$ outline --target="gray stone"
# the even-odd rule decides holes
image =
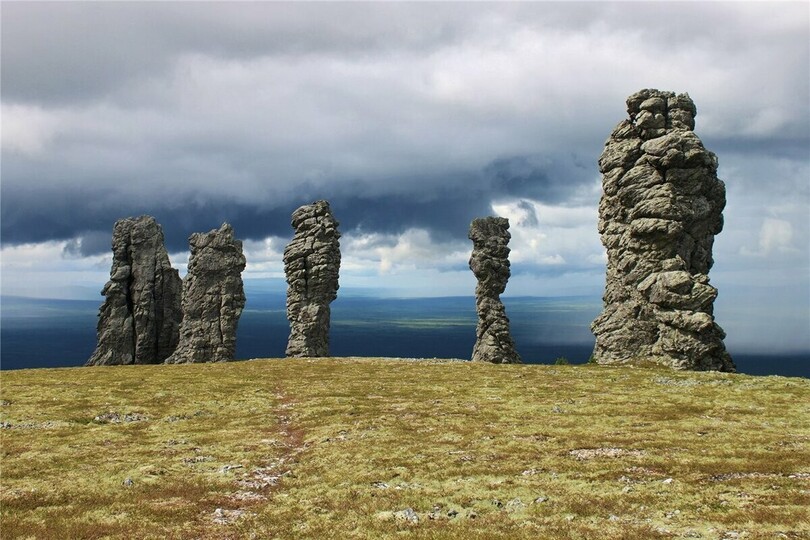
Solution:
[[[141,216],[119,220],[114,225],[112,243],[113,257],[109,280],[102,290],[105,300],[99,310],[97,330],[98,341],[95,351],[85,365],[155,364],[163,362],[174,350],[178,342],[178,331],[182,317],[181,304],[182,283],[177,270],[172,268],[165,248],[162,229],[152,216]]]
[[[716,177],[717,157],[705,148],[693,130],[696,108],[688,95],[654,90],[643,90],[627,98],[629,120],[621,121],[608,139],[598,163],[603,177],[603,193],[599,207],[599,232],[608,256],[604,309],[592,325],[596,340],[593,358],[600,364],[660,364],[679,369],[735,371],[735,367],[723,344],[724,333],[713,318],[713,304],[718,291],[709,284],[708,273],[713,263],[712,250],[714,236],[722,230],[726,186]]]
[[[407,508],[402,510],[394,512],[393,516],[396,521],[402,521],[411,524],[419,524],[419,517],[417,513],[411,508]]]
[[[333,216],[328,202],[322,200],[302,206],[293,212],[291,224],[295,231],[294,237],[285,249],[283,258],[288,286],[287,295],[287,317],[290,323],[290,333],[285,354],[290,357],[324,357],[329,355],[330,304],[337,296],[341,256],[340,251],[338,223]]]
[[[206,233],[196,233],[189,236],[190,254],[187,273],[183,285],[183,317],[177,350],[165,363],[196,363],[230,361],[234,358],[238,322],[245,304],[245,298],[241,273],[247,264],[242,250],[242,242],[234,238],[234,232],[231,226],[225,222],[218,230],[214,229]]]
[[[509,328],[509,321],[499,295],[504,292],[510,274],[509,251],[508,244],[510,237],[508,220],[499,216],[474,219],[470,226],[469,237],[473,242],[473,249],[469,265],[477,279],[476,293],[476,306],[478,317],[476,333],[476,341],[472,354],[472,361],[482,361],[501,364],[522,362],[516,350]]]

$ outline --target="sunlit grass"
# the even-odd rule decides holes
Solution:
[[[800,538],[810,537],[810,381],[803,379],[592,366],[490,365],[455,362],[366,359],[255,360],[225,364],[47,369],[3,372],[0,408],[2,455],[0,475],[1,538],[370,538],[402,536],[417,538]]]

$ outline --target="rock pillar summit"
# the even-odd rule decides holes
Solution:
[[[509,250],[508,243],[511,237],[507,218],[488,217],[472,220],[468,236],[473,242],[473,251],[468,264],[478,280],[475,292],[478,321],[476,332],[476,341],[472,354],[471,360],[502,364],[521,363],[521,359],[516,350],[509,328],[509,320],[500,296],[505,290],[510,274]]]
[[[237,325],[246,301],[241,274],[246,264],[241,241],[235,239],[232,227],[225,222],[218,230],[214,229],[206,233],[196,233],[189,236],[190,254],[187,273],[183,285],[183,317],[177,349],[165,363],[195,363],[229,361],[234,359]]]
[[[155,364],[163,362],[174,350],[178,342],[178,331],[182,317],[181,306],[182,283],[177,270],[172,268],[164,244],[164,236],[160,226],[151,215],[118,220],[114,225],[112,242],[113,256],[110,278],[102,290],[105,299],[99,311],[97,348],[85,365]]]
[[[320,357],[329,356],[330,304],[337,296],[340,263],[341,259],[338,225],[331,212],[329,202],[321,200],[297,209],[292,214],[291,224],[295,231],[294,237],[285,249],[283,258],[288,286],[287,295],[287,317],[290,322],[290,332],[286,353],[288,357]]]
[[[626,99],[629,118],[619,123],[611,134],[599,159],[603,188],[599,209],[599,233],[608,255],[604,308],[591,327],[596,337],[594,359],[601,364],[660,364],[680,369],[734,371],[735,367],[723,344],[724,333],[714,320],[712,307],[718,291],[709,284],[708,273],[713,264],[712,251],[714,236],[722,230],[726,186],[716,177],[717,157],[705,148],[693,131],[696,107],[688,95],[648,89],[637,92]]]

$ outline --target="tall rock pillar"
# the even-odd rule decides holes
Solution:
[[[321,200],[309,205],[302,206],[292,213],[291,225],[295,230],[295,236],[285,249],[283,258],[288,286],[287,295],[287,317],[290,322],[290,332],[286,353],[288,357],[329,357],[330,304],[337,296],[340,263],[341,259],[338,226],[338,222],[333,218],[328,201]]]
[[[510,275],[510,268],[508,243],[511,237],[507,218],[488,217],[472,220],[468,237],[473,241],[473,251],[468,264],[478,280],[475,292],[478,321],[476,332],[476,341],[472,354],[471,360],[502,364],[521,363],[521,359],[516,350],[509,328],[509,320],[500,296],[504,291]]]
[[[234,232],[231,226],[225,222],[218,230],[212,230],[207,233],[196,233],[189,236],[190,254],[187,273],[183,285],[183,320],[180,329],[180,338],[176,351],[165,363],[195,363],[229,361],[234,359],[237,325],[246,301],[241,274],[247,264],[242,249],[242,242],[234,238]]]
[[[178,331],[182,317],[181,306],[182,284],[177,270],[172,268],[165,248],[162,229],[151,215],[118,220],[114,225],[112,242],[113,256],[110,278],[102,290],[105,299],[99,311],[97,348],[85,365],[148,364],[162,363],[173,352],[178,342]]]
[[[608,254],[604,309],[591,326],[596,338],[594,359],[601,364],[660,364],[680,369],[734,371],[735,367],[723,344],[724,332],[714,321],[713,304],[718,291],[709,284],[708,273],[713,263],[712,250],[714,236],[722,230],[726,186],[716,177],[717,157],[705,149],[693,131],[696,107],[688,95],[654,90],[642,90],[626,99],[629,118],[619,123],[608,139],[598,163],[603,177],[603,193],[599,207],[599,234]]]

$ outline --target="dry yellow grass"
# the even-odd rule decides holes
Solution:
[[[810,381],[803,379],[592,366],[500,366],[452,362],[369,359],[256,360],[224,364],[24,370],[2,373],[1,404],[0,537],[21,538],[511,538],[810,538]]]

